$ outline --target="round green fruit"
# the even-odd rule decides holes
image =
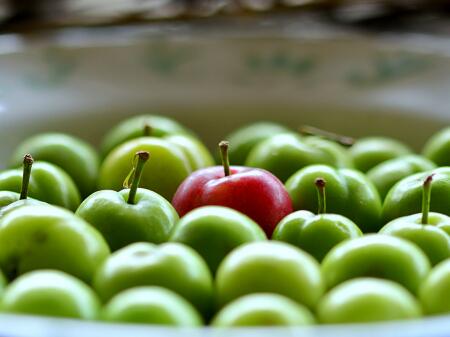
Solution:
[[[177,146],[165,140],[152,137],[143,137],[128,142],[121,145],[109,154],[103,163],[100,172],[100,178],[99,183],[101,189],[106,189],[119,190],[123,188],[123,182],[130,170],[130,166],[136,153],[140,151],[146,151],[150,153],[150,159],[144,170],[141,181],[141,187],[151,190],[161,195],[166,199],[171,200],[178,187],[188,176],[191,172],[191,167],[187,158],[181,149]]]
[[[409,147],[397,140],[384,137],[368,137],[357,140],[353,146],[348,150],[353,161],[355,168],[363,172],[366,172],[383,162],[406,155],[412,154],[412,151]]]
[[[450,166],[450,126],[442,130],[431,137],[425,145],[423,152],[424,156],[428,158],[434,162],[439,166]]]
[[[161,325],[183,327],[195,327],[204,325],[201,317],[194,307],[181,296],[167,289],[158,287],[138,287],[123,291],[111,299],[111,301],[104,307],[102,315],[103,319],[110,322]]]
[[[244,245],[234,250],[227,256],[219,267],[216,278],[216,289],[217,303],[220,308],[242,296],[254,293],[274,293],[283,295],[313,310],[325,290],[320,271],[319,264],[310,255],[295,247],[281,242],[257,242]]]
[[[421,317],[421,309],[418,302],[405,288],[394,282],[386,280],[366,278],[360,278],[343,283],[332,290],[320,301],[318,308],[318,316],[321,323],[328,324],[363,323],[412,319]]]
[[[109,249],[106,242],[97,230],[87,223],[70,212],[61,208],[47,205],[42,206],[30,205],[18,208],[8,213],[0,219],[0,267],[9,279],[13,279],[18,276],[33,270],[42,269],[57,269],[77,277],[86,282],[90,282],[96,269],[109,256]]]
[[[234,327],[253,326],[257,327],[268,326],[304,326],[314,324],[315,320],[313,315],[307,308],[288,298],[277,294],[252,294],[244,296],[230,303],[219,312],[213,320],[211,325],[215,327]]]
[[[47,316],[93,320],[98,318],[100,309],[100,302],[93,291],[85,284],[76,278],[60,271],[48,270],[41,270],[28,273],[18,278],[7,287],[4,294],[1,307],[2,311],[8,313]]]
[[[158,245],[148,243],[134,243],[116,252],[99,267],[93,282],[93,286],[103,301],[107,301],[124,290],[142,286],[159,286],[164,287],[177,293],[186,299],[198,309],[203,315],[208,316],[211,310],[213,291],[212,277],[207,265],[199,255],[192,248],[176,243],[169,243]]]
[[[402,285],[413,293],[417,292],[420,285],[431,269],[430,263],[427,257],[418,246],[403,239],[391,236],[378,234],[373,234],[351,240],[342,242],[332,249],[324,259],[322,265],[322,274],[328,290],[350,279],[362,277],[373,277],[387,279],[394,281]]]
[[[101,147],[103,157],[105,157],[114,149],[120,145],[136,138],[147,136],[160,138],[168,135],[177,134],[192,134],[192,132],[184,127],[180,124],[172,119],[166,117],[154,115],[140,115],[125,120],[121,122],[110,131],[105,137]]]
[[[450,301],[448,300],[450,297],[450,260],[446,260],[435,267],[424,281],[419,292],[419,297],[423,308],[426,314],[431,315],[438,315],[450,313]]]

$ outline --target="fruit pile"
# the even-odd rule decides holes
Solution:
[[[121,123],[106,136],[100,154],[84,141],[65,134],[41,134],[26,140],[15,149],[10,162],[11,168],[0,173],[0,307],[2,312],[118,322],[184,326],[293,326],[317,324],[354,323],[420,318],[426,315],[450,314],[450,127],[431,137],[420,156],[400,141],[380,137],[353,139],[311,127],[294,131],[273,123],[258,123],[238,130],[221,142],[215,159],[193,132],[168,118],[148,115],[131,118]]]

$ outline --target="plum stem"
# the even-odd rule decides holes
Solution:
[[[322,214],[326,213],[326,182],[324,178],[318,178],[315,180],[315,184],[317,188],[318,200],[318,214]]]
[[[28,197],[29,181],[30,183],[31,172],[34,161],[34,160],[31,154],[26,154],[23,159],[23,173],[21,191],[20,196],[20,200],[26,200]]]
[[[312,126],[304,125],[299,128],[299,132],[304,135],[308,135],[317,136],[336,142],[344,146],[349,147],[353,146],[356,140],[353,138],[348,136],[340,135],[339,134],[320,129]]]
[[[231,175],[229,157],[228,153],[229,147],[229,142],[227,141],[221,141],[219,144],[220,151],[221,153],[222,163],[224,170],[224,174],[225,176],[229,176]]]
[[[144,167],[150,156],[149,152],[145,151],[140,151],[135,154],[133,161],[133,167],[130,173],[127,177],[124,183],[124,187],[130,189],[127,203],[131,205],[135,204],[135,199],[138,187],[139,187]],[[131,186],[129,183],[131,180]]]
[[[144,122],[143,133],[144,137],[150,137],[152,134],[153,128],[146,122],[145,124]]]
[[[434,174],[430,174],[425,180],[423,184],[422,205],[422,218],[421,223],[425,225],[426,224],[428,224],[431,196],[431,190],[433,178]]]

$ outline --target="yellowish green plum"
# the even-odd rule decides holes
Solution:
[[[420,290],[419,297],[425,312],[428,315],[441,315],[450,313],[450,259],[442,262],[433,269],[423,283]]]
[[[216,315],[211,324],[212,326],[223,328],[253,326],[257,327],[272,326],[302,326],[311,325],[315,323],[314,317],[310,310],[298,303],[284,296],[267,293],[261,293],[247,295],[237,299],[226,306]]]
[[[6,288],[2,301],[1,310],[7,313],[73,318],[87,320],[93,320],[98,318],[100,310],[100,302],[93,290],[84,283],[76,278],[63,272],[52,270],[40,270],[31,272],[19,277]]]
[[[383,162],[406,155],[412,154],[412,150],[408,146],[397,140],[385,137],[369,137],[358,139],[355,143],[349,150],[350,155],[353,161],[355,168],[363,172],[366,172]]]
[[[231,252],[220,265],[216,277],[216,294],[218,307],[222,307],[242,296],[254,293],[274,293],[283,295],[313,310],[317,304],[325,289],[318,262],[310,255],[295,247],[286,243],[272,241],[274,242],[256,242],[244,245]]]
[[[98,267],[109,255],[109,249],[107,243],[98,231],[89,224],[69,211],[58,207],[47,205],[28,205],[16,209],[8,213],[0,219],[0,268],[10,280],[30,271],[41,269],[55,269],[63,271],[89,283]]]
[[[406,240],[392,236],[377,234],[372,234],[340,243],[329,252],[322,262],[322,275],[329,290],[344,282],[351,279],[363,277],[373,277],[391,280],[396,282],[402,285],[412,293],[417,293],[421,284],[431,269],[430,263],[427,257],[418,246]]]
[[[332,290],[320,301],[318,308],[318,317],[321,323],[330,324],[365,323],[374,322],[413,319],[420,318],[422,314],[420,305],[413,295],[400,285],[392,281],[369,278],[362,278],[351,280],[343,283]]]
[[[110,131],[105,137],[101,147],[103,157],[106,157],[112,150],[120,145],[136,138],[147,136],[160,138],[165,136],[177,134],[184,134],[193,135],[193,133],[177,122],[172,119],[163,116],[146,114],[147,115],[140,115],[132,117],[121,122],[113,128]]]
[[[214,274],[222,260],[234,249],[243,244],[256,241],[261,241],[266,240],[266,236],[264,232],[258,224],[245,215],[230,208],[218,206],[204,206],[196,209],[187,214],[177,223],[172,232],[170,241],[182,243],[191,247],[197,251],[204,259]]]
[[[105,302],[124,290],[142,286],[157,286],[164,287],[177,293],[186,299],[192,304],[206,317],[211,314],[213,295],[213,288],[212,277],[207,265],[198,253],[189,247],[178,243],[166,243],[158,246],[150,243],[134,243],[113,253],[97,270],[93,283],[94,288],[101,298]]]
[[[99,183],[101,189],[111,189],[117,191],[123,189],[123,180],[128,174],[130,170],[130,165],[136,153],[140,151],[145,151],[150,153],[152,159],[146,166],[143,172],[141,183],[141,187],[151,190],[161,195],[167,200],[171,200],[178,187],[192,171],[188,158],[180,148],[166,140],[150,137],[142,137],[130,141],[121,145],[111,152],[104,161],[101,167]]]
[[[439,166],[450,166],[450,127],[447,127],[437,133],[430,138],[425,145],[423,151],[424,156],[425,156],[434,162]]]
[[[188,135],[183,135],[180,134],[176,135],[172,135],[164,137],[163,139],[179,147],[183,152],[187,158],[193,172],[197,170],[215,165],[215,162],[211,154],[204,144],[196,138]]]
[[[367,176],[377,189],[383,201],[389,191],[396,183],[405,178],[416,173],[429,171],[435,168],[436,166],[433,162],[421,156],[415,155],[407,155],[382,162],[382,163],[374,167],[367,172]]]
[[[181,327],[195,327],[203,325],[203,319],[197,311],[189,302],[179,295],[167,289],[159,287],[138,287],[126,290],[113,297],[103,309],[102,317],[105,321],[112,322],[174,326]]]

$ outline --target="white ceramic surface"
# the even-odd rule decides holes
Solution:
[[[13,36],[0,36],[0,165],[5,165],[14,145],[27,134],[47,130],[69,131],[97,143],[109,127],[126,116],[146,112],[167,114],[194,128],[212,146],[229,131],[242,123],[264,119],[279,121],[294,127],[306,123],[355,136],[374,134],[390,135],[406,141],[419,149],[427,138],[438,129],[450,124],[450,44],[448,40],[421,36],[366,36],[330,31],[307,35],[294,33],[288,29],[272,38],[251,33],[215,35],[204,32],[192,35],[176,34],[180,27],[168,28],[171,38],[159,32],[136,29],[128,31],[67,32],[52,37],[51,42]],[[182,330],[145,327],[115,326],[59,320],[0,316],[0,337],[60,337],[185,336],[244,337],[257,336],[354,337],[384,336],[439,337],[450,336],[450,317],[397,324],[362,326],[320,327],[306,329],[217,331],[208,329]]]

